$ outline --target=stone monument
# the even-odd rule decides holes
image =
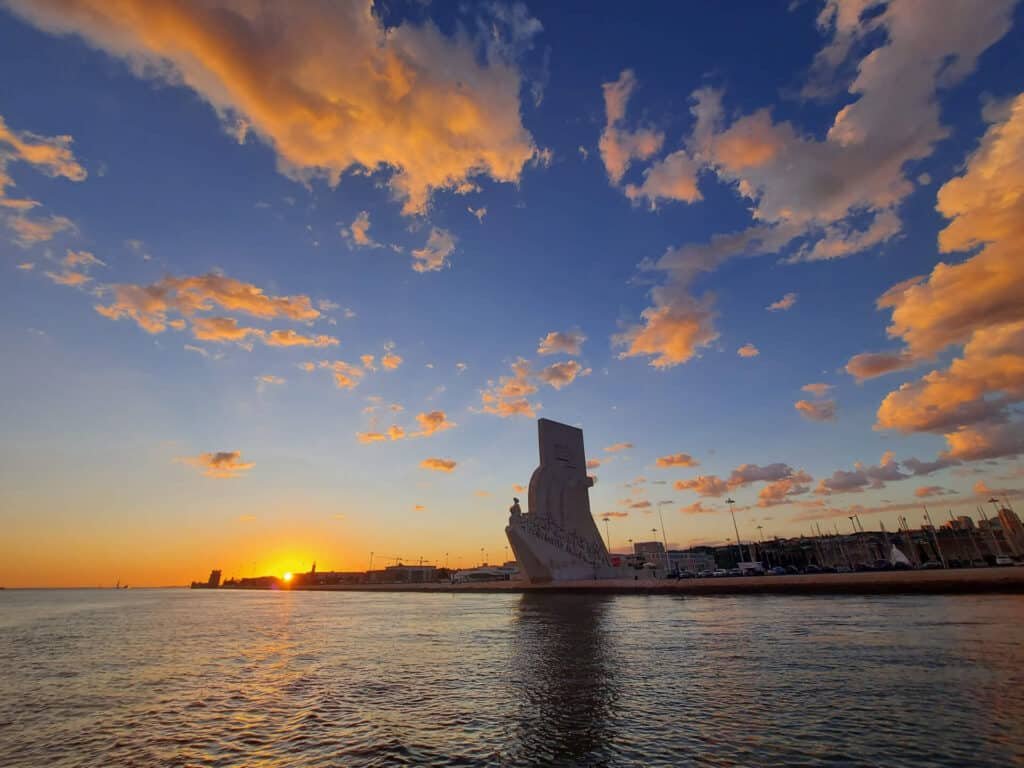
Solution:
[[[531,477],[528,492],[528,513],[522,513],[517,498],[511,509],[506,534],[522,573],[532,582],[586,580],[615,577],[606,546],[591,515],[588,492],[594,481],[587,474],[582,430],[543,418],[538,420],[538,433],[540,464]]]

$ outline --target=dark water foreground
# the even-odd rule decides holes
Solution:
[[[1024,598],[1020,596],[750,597],[691,597],[566,594],[382,594],[327,592],[128,591],[0,592],[0,766],[325,766],[414,765],[1024,766]]]

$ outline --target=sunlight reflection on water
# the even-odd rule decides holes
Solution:
[[[719,597],[218,592],[134,591],[8,591],[0,594],[0,766],[156,765],[242,766],[477,765],[782,765],[999,766],[1024,763],[1024,604],[1022,597]]]

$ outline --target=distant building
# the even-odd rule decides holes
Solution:
[[[202,588],[215,589],[220,586],[222,572],[218,569],[213,569],[208,578],[207,582],[191,582],[191,588],[196,589]]]
[[[424,583],[437,581],[437,569],[435,565],[405,565],[401,563],[387,567],[383,570],[383,583]]]
[[[1006,507],[1002,507],[999,511],[998,518],[1001,527],[1009,550],[1013,556],[1018,556],[1024,554],[1024,527],[1020,519],[1014,511]]]
[[[649,559],[663,561],[666,551],[662,542],[654,541],[648,541],[646,542],[634,542],[633,546],[634,550],[634,555],[646,557]]]
[[[713,556],[705,551],[681,550],[669,550],[668,555],[670,570],[681,572],[698,573],[705,571],[713,571],[717,567]]]
[[[457,571],[452,576],[452,582],[457,583],[486,582],[497,581],[508,581],[518,575],[517,568],[507,565],[501,566],[492,566],[484,565],[476,568]]]

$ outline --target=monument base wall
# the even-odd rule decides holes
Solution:
[[[574,541],[567,540],[562,531],[554,530],[542,523],[530,521],[526,515],[518,521],[512,520],[505,531],[521,571],[531,583],[603,579],[615,578],[618,574],[608,561],[604,552],[587,552]]]

